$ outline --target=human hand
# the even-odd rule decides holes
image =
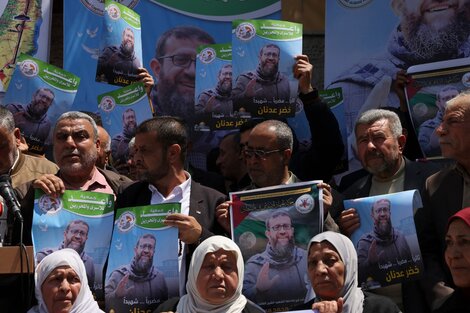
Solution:
[[[269,269],[270,265],[267,261],[261,268],[258,275],[257,279],[256,286],[257,291],[262,292],[269,290],[280,278],[280,276],[279,275],[275,275],[271,280],[269,277]]]
[[[318,310],[315,312],[322,313],[341,313],[343,308],[344,301],[342,297],[341,297],[336,300],[329,301],[325,301],[317,302],[312,305],[312,310]]]
[[[348,237],[350,237],[352,233],[360,227],[360,220],[359,216],[354,208],[350,208],[341,212],[340,216],[338,220],[338,224],[342,233]]]
[[[202,227],[197,221],[194,217],[183,214],[178,213],[174,213],[167,216],[164,221],[164,225],[177,227],[179,232],[179,239],[187,244],[191,244],[197,242],[201,236],[202,232]]]
[[[53,174],[44,174],[44,175],[33,181],[33,187],[41,189],[46,194],[50,196],[56,197],[56,198],[61,196],[65,191],[65,186],[63,182],[60,178]]]
[[[138,81],[143,83],[144,84],[147,95],[150,95],[150,93],[154,85],[154,80],[152,76],[149,73],[146,68],[141,67],[139,68],[138,69]]]
[[[408,84],[408,79],[406,75],[406,71],[405,70],[401,70],[396,73],[396,78],[392,81],[391,90],[395,92],[400,101],[400,110],[403,112],[408,112],[408,106],[407,108],[405,89],[407,82]]]
[[[215,96],[211,96],[206,103],[206,104],[204,108],[204,112],[207,113],[211,113],[213,110],[213,106],[216,102],[216,96],[214,95]]]
[[[231,226],[229,212],[230,205],[232,205],[232,201],[225,201],[217,206],[216,209],[215,213],[218,223],[223,227],[226,232],[230,234],[231,232]]]
[[[296,61],[293,72],[294,76],[298,79],[299,85],[299,89],[302,94],[306,94],[314,90],[311,84],[311,80],[313,75],[313,65],[309,63],[309,59],[307,55],[298,55],[295,57]]]
[[[134,286],[129,286],[131,287],[127,288],[127,283],[129,279],[129,274],[126,274],[120,281],[117,286],[115,291],[115,295],[117,298],[121,298],[129,294],[130,291],[134,289]]]
[[[327,215],[328,211],[331,206],[333,202],[333,198],[330,185],[324,182],[317,184],[317,187],[323,189],[323,195],[322,199],[323,203],[324,215],[325,217]]]
[[[256,79],[251,79],[246,86],[245,91],[244,93],[245,97],[253,97],[256,93],[255,86],[256,88]]]

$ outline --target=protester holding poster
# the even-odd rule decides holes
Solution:
[[[109,0],[105,1],[105,12],[103,20],[101,50],[97,65],[96,78],[97,81],[120,86],[125,86],[139,79],[138,78],[139,69],[142,65],[142,46],[140,32],[140,16],[130,9],[120,3]]]

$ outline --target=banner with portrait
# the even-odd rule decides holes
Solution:
[[[18,62],[11,81],[11,85],[6,94],[3,102],[5,107],[13,113],[16,127],[20,129],[23,136],[28,144],[30,153],[43,154],[46,146],[52,146],[52,135],[53,127],[57,119],[61,114],[70,110],[74,101],[78,88],[80,82],[80,78],[68,72],[35,58],[23,54],[18,57]]]
[[[235,20],[232,27],[232,44],[233,84],[232,94],[234,109],[239,112],[247,112],[253,117],[273,118],[292,117],[296,114],[298,83],[297,79],[293,77],[293,70],[296,55],[302,54],[302,24],[276,20]]]
[[[72,190],[66,190],[62,196],[57,198],[45,194],[40,190],[36,188],[35,195],[34,210],[32,230],[32,236],[36,265],[46,256],[57,250],[65,248],[71,248],[78,252],[84,263],[90,288],[98,300],[103,298],[102,273],[109,249],[113,225],[113,218],[114,196],[110,194],[95,192]]]
[[[441,124],[446,106],[446,102],[457,96],[461,92],[469,89],[470,85],[470,59],[466,58],[418,65],[410,67],[407,72],[408,82],[405,89],[407,98],[408,107],[419,144],[424,156],[428,158],[434,158],[442,156],[439,141],[439,137],[436,132],[437,127]]]
[[[165,226],[163,222],[167,215],[180,212],[180,203],[169,203],[145,206],[124,208],[118,209],[115,216],[114,227],[109,255],[105,284],[105,298],[106,312],[152,312],[160,304],[168,299],[179,295],[179,276],[178,257],[182,246],[178,243],[178,228]]]
[[[8,88],[18,60],[17,57],[23,54],[27,54],[48,63],[51,30],[52,4],[52,0],[39,0],[35,1],[25,0],[5,0],[0,2],[0,51],[3,51],[0,55],[0,104],[3,103],[3,94]]]
[[[281,0],[240,1],[187,0],[183,1],[161,0],[126,0],[119,2],[132,10],[141,16],[143,65],[155,79],[156,84],[150,96],[157,115],[176,115],[186,120],[190,126],[194,121],[195,69],[196,50],[199,45],[231,42],[231,32],[232,22],[235,18],[252,19],[259,18],[280,19]],[[100,51],[99,44],[102,30],[104,2],[96,0],[64,0],[64,25],[68,25],[64,30],[64,68],[78,75],[82,80],[75,104],[76,110],[96,111],[96,96],[116,89],[115,86],[95,82],[95,70]],[[192,149],[187,158],[193,166],[205,169],[207,152],[217,146],[226,131],[216,131],[212,132],[195,132],[191,133]],[[175,62],[174,55],[184,58],[184,63]]]
[[[231,217],[232,239],[237,243],[241,250],[245,261],[245,274],[243,286],[243,294],[269,312],[285,311],[303,303],[307,294],[310,284],[307,274],[307,248],[309,240],[323,230],[323,213],[322,190],[316,186],[322,181],[311,181],[230,193],[232,204],[230,211]]]
[[[111,137],[111,153],[114,167],[121,173],[126,174],[127,161],[129,158],[129,143],[134,136],[137,126],[142,122],[152,117],[151,107],[143,83],[138,82],[130,85],[98,96],[98,112],[101,117],[103,125]]]
[[[418,190],[411,190],[391,194],[381,195],[344,201],[344,208],[355,208],[360,218],[361,227],[352,233],[351,239],[355,246],[358,253],[359,283],[364,290],[377,288],[420,278],[424,270],[414,222],[414,211],[422,206],[421,198]]]
[[[99,54],[96,73],[96,81],[119,86],[126,86],[138,80],[139,67],[142,67],[142,50],[141,29],[140,16],[132,10],[117,2],[109,0],[106,0],[104,12]]]

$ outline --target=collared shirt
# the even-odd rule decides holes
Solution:
[[[461,164],[457,163],[456,165],[456,169],[458,173],[462,176],[464,182],[463,187],[463,193],[462,206],[463,208],[468,207],[470,206],[470,175],[467,171]]]
[[[181,203],[181,214],[189,215],[190,196],[191,188],[191,177],[189,173],[185,171],[185,175],[187,179],[182,183],[174,188],[166,198],[160,193],[156,187],[149,183],[149,189],[152,193],[151,200],[150,204],[173,203],[177,202]],[[186,252],[185,245],[182,241],[178,240],[179,246],[178,260],[179,274],[179,288],[180,296],[183,296],[185,293],[186,261]]]
[[[113,190],[102,173],[99,172],[96,167],[94,167],[91,178],[87,181],[84,185],[77,189],[77,188],[71,185],[69,185],[64,179],[64,184],[66,189],[71,190],[76,190],[91,191],[112,194],[116,197]]]

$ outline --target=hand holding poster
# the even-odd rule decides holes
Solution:
[[[78,77],[61,69],[24,54],[18,56],[18,63],[12,78],[11,84],[3,100],[4,106],[13,113],[16,127],[20,129],[29,146],[29,151],[38,154],[43,154],[45,145],[51,145],[51,137],[53,126],[60,115],[70,109],[74,101],[80,80]]]
[[[358,256],[359,282],[363,289],[372,289],[419,278],[423,272],[423,266],[413,218],[413,209],[422,207],[420,195],[416,190],[343,201],[345,208],[355,208],[360,217],[361,227],[352,234],[351,239],[356,247]]]
[[[233,22],[232,31],[233,88],[232,93],[235,111],[247,111],[254,117],[274,118],[295,116],[296,110],[298,82],[293,76],[294,57],[302,53],[302,24],[273,20],[237,20]]]
[[[108,262],[105,286],[105,296],[106,312],[112,311],[119,312],[151,312],[161,303],[171,297],[178,296],[178,283],[179,279],[178,262],[178,253],[182,253],[178,248],[178,228],[165,226],[163,221],[167,215],[180,212],[180,203],[163,204],[117,209],[116,216]]]
[[[104,265],[108,253],[112,230],[114,196],[110,194],[84,191],[66,190],[62,196],[58,198],[46,195],[37,188],[35,195],[35,200],[32,231],[32,235],[36,265],[46,256],[57,250],[65,248],[71,248],[77,251],[84,263],[90,288],[99,300],[103,298],[102,275]]]
[[[304,302],[310,284],[307,274],[307,255],[306,248],[310,239],[322,230],[323,224],[323,211],[322,192],[316,185],[321,181],[312,181],[238,192],[229,194],[232,202],[231,215],[233,240],[240,246],[245,262],[245,274],[243,286],[243,294],[248,298],[270,312],[290,309]]]
[[[137,80],[138,76],[138,68],[142,66],[142,48],[141,33],[140,16],[132,10],[117,2],[106,0],[105,5],[105,12],[103,15],[102,35],[100,45],[100,54],[98,59],[96,75],[96,81],[121,86],[126,86]]]

